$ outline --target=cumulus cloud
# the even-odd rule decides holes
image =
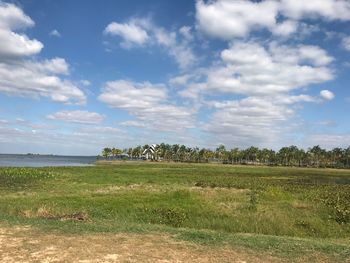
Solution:
[[[107,82],[98,99],[113,108],[126,110],[131,116],[135,117],[135,120],[122,123],[124,126],[145,127],[149,129],[153,129],[159,131],[181,131],[193,127],[193,113],[190,109],[173,104],[168,101],[168,95],[165,86],[160,84],[152,84],[148,82],[139,83],[123,80],[119,80],[117,81]]]
[[[301,25],[297,22],[293,20],[287,20],[280,23],[278,23],[270,29],[271,31],[274,35],[283,36],[288,36],[296,32],[300,26]]]
[[[14,30],[23,29],[34,26],[34,23],[31,18],[24,14],[22,10],[12,4],[0,2],[0,43],[1,41],[0,50],[0,59],[33,55],[39,53],[43,47],[42,43],[35,39],[31,40],[25,35],[14,32]]]
[[[220,0],[204,2],[203,0],[198,0],[196,4],[196,18],[199,29],[208,35],[228,40],[237,37],[246,37],[251,31],[259,29],[265,29],[269,30],[274,34],[286,36],[298,31],[299,22],[296,21],[306,18],[319,18],[327,20],[350,20],[350,3],[346,0],[315,0],[311,1],[297,0],[284,0],[276,1],[272,0],[254,1],[239,0],[235,1],[227,0]],[[282,22],[279,21],[282,16]]]
[[[54,101],[66,103],[76,103],[80,104],[85,103],[86,98],[83,92],[68,80],[62,79],[59,75],[69,75],[69,64],[62,58],[56,58],[39,61],[30,58],[30,56],[39,54],[44,45],[40,41],[29,39],[26,35],[17,33],[13,30],[24,29],[35,25],[34,23],[21,9],[14,5],[0,2],[0,92],[10,95],[16,96],[47,97]]]
[[[157,46],[160,47],[171,56],[182,69],[186,68],[195,63],[196,58],[192,49],[189,44],[191,40],[190,27],[181,27],[178,34],[176,31],[169,31],[154,24],[150,19],[138,18],[134,18],[124,23],[111,22],[105,29],[103,33],[114,36],[116,35],[122,37],[121,47],[128,49],[137,46],[146,46],[153,47]]]
[[[243,37],[247,35],[253,27],[258,27],[262,28],[265,27],[270,28],[276,24],[276,15],[278,11],[278,3],[275,1],[271,1],[253,2],[240,0],[236,1],[224,0],[206,2],[199,0],[196,4],[196,18],[200,29],[209,35],[225,39],[230,39],[234,37]]]
[[[41,62],[31,62],[29,61],[24,64],[27,68],[32,68],[38,70],[39,72],[68,75],[69,73],[69,65],[65,60],[65,59],[57,57],[52,59],[40,61]]]
[[[281,124],[285,124],[288,119],[292,117],[294,112],[287,105],[269,97],[248,97],[244,99],[224,102],[211,102],[212,106],[216,109],[209,119],[208,123],[204,124],[203,129],[208,132],[214,134],[219,137],[221,141],[231,146],[247,147],[253,145],[274,145],[281,136],[282,133],[287,131],[287,127]]]
[[[101,122],[105,119],[105,116],[95,112],[84,111],[80,110],[68,111],[70,110],[63,110],[65,111],[60,111],[53,114],[47,116],[48,119],[54,120],[58,120],[67,122],[71,123],[88,124],[97,124]]]
[[[74,103],[81,104],[85,103],[86,98],[83,92],[68,80],[63,80],[54,73],[66,73],[64,63],[60,64],[61,62],[57,63],[57,59],[43,61],[43,63],[25,62],[0,63],[0,92],[13,96],[30,97],[48,97],[54,101],[65,103]]]
[[[57,30],[56,29],[52,30],[49,34],[49,35],[55,37],[59,37],[57,38],[61,37],[61,33]]]
[[[320,93],[320,95],[323,99],[328,100],[333,100],[335,96],[331,91],[327,90],[322,90]]]
[[[307,18],[323,18],[327,20],[350,20],[350,2],[347,0],[314,0],[310,1],[296,0],[280,0],[280,10],[282,14],[288,17],[296,19]]]
[[[294,127],[289,121],[295,118],[302,103],[316,103],[326,98],[322,96],[313,96],[305,94],[297,94],[313,84],[323,83],[333,79],[334,74],[330,66],[334,60],[326,51],[317,46],[305,45],[285,45],[274,42],[261,43],[254,41],[235,41],[226,49],[221,52],[219,61],[214,61],[211,67],[198,71],[195,78],[187,74],[173,78],[170,82],[177,85],[182,85],[186,87],[179,92],[180,95],[198,102],[204,107],[209,109],[211,113],[207,122],[201,125],[201,129],[215,138],[219,135],[220,141],[232,146],[246,147],[251,145],[274,146],[285,143],[281,141],[286,138],[287,134],[292,134]],[[231,99],[225,101],[215,100],[222,94]]]
[[[261,95],[285,93],[313,84],[322,83],[334,78],[333,71],[327,66],[333,61],[332,57],[328,55],[326,51],[316,46],[299,45],[294,47],[292,46],[279,45],[273,42],[265,46],[256,42],[236,42],[221,52],[221,61],[207,70],[206,77],[206,82],[199,85],[190,85],[186,92],[182,92],[182,96],[188,94],[192,96],[201,92],[207,92],[214,91],[224,93],[232,93],[248,95]]]
[[[137,20],[131,20],[130,22],[126,23],[121,23],[113,22],[108,25],[107,26],[104,31],[105,34],[107,34],[115,36],[119,36],[124,39],[123,40],[122,45],[125,47],[129,47],[134,44],[138,45],[142,45],[146,43],[149,38],[149,37],[146,31],[142,27],[137,24]]]

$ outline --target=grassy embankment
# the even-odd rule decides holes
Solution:
[[[201,164],[181,164],[120,162],[113,165],[104,164],[93,167],[20,168],[0,168],[0,222],[12,225],[31,225],[48,232],[57,231],[62,234],[72,235],[110,233],[133,233],[144,234],[165,233],[177,240],[184,240],[211,247],[232,247],[270,255],[283,259],[305,259],[317,261],[318,257],[331,261],[343,262],[350,259],[350,171],[343,170],[253,167]]]

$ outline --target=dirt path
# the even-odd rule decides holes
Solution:
[[[61,262],[79,262],[83,263],[102,262],[196,262],[272,262],[281,262],[278,260],[268,256],[251,255],[246,252],[224,248],[210,248],[185,242],[177,241],[166,235],[119,234],[115,234],[72,236],[53,234],[47,234],[36,231],[28,227],[14,227],[0,226],[0,262],[4,263]]]

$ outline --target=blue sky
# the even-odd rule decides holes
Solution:
[[[223,143],[228,147],[248,147],[252,145],[277,149],[282,146],[295,145],[305,148],[318,144],[326,148],[350,146],[350,89],[350,2],[346,0],[272,0],[254,1],[244,0],[188,1],[142,0],[124,1],[70,1],[28,0],[0,1],[0,153],[46,153],[80,155],[97,155],[104,146],[123,148],[144,144],[166,142],[213,148]]]

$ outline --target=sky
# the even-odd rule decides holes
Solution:
[[[227,148],[256,146],[277,149],[283,146],[295,145],[305,149],[316,144],[328,149],[335,147],[349,147],[350,140],[350,1],[346,0],[214,0],[210,1],[170,0],[94,0],[24,0],[0,1],[0,153],[29,153],[77,155],[97,155],[103,147],[123,148],[162,142],[212,148],[224,143]]]

